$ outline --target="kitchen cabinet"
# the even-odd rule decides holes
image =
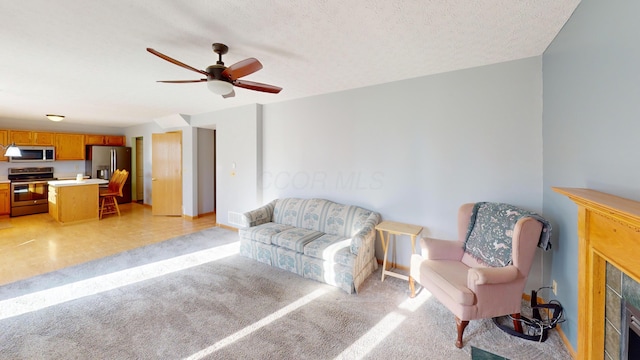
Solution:
[[[90,134],[85,136],[85,145],[103,145],[105,140],[105,136],[103,135],[98,135]]]
[[[85,145],[103,145],[120,146],[124,146],[126,141],[124,136],[110,135],[100,135],[90,134],[85,136]]]
[[[109,181],[96,179],[89,179],[80,182],[73,180],[66,180],[50,181],[48,189],[49,214],[57,221],[64,224],[98,219],[99,212],[98,208],[99,198],[99,185]]]
[[[9,145],[8,138],[8,131],[6,130],[0,130],[0,144],[4,146],[5,146]],[[0,153],[0,161],[8,161],[8,158],[3,156],[6,150],[6,149],[3,148]]]
[[[17,130],[9,130],[9,143],[14,143],[17,145],[31,145],[54,146],[54,133],[48,132],[35,131]]]
[[[56,160],[84,160],[85,156],[85,135],[83,134],[55,133]]]
[[[8,183],[0,183],[0,215],[9,215],[10,213],[10,200],[11,196],[10,191],[10,184]]]
[[[109,136],[105,136],[105,145],[118,146],[125,146],[126,143],[125,136],[117,136],[107,135]]]

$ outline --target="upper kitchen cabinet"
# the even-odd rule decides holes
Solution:
[[[125,136],[115,136],[107,135],[109,136],[105,136],[105,145],[118,146],[125,146],[126,144]]]
[[[91,134],[85,136],[85,145],[103,145],[120,146],[124,146],[126,141],[124,136],[108,135],[97,135]]]
[[[9,145],[8,138],[8,131],[6,130],[0,130],[0,145],[6,146]],[[3,156],[6,150],[4,147],[0,153],[0,161],[8,161],[8,158]]]
[[[56,160],[84,160],[85,156],[85,134],[80,134],[56,133],[55,136]]]
[[[54,133],[48,132],[33,131],[19,130],[9,130],[9,142],[18,145],[33,145],[54,146]]]

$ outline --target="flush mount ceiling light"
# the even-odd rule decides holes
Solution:
[[[66,117],[62,115],[48,114],[45,116],[50,120],[56,122],[62,121],[62,120]]]
[[[2,149],[6,149],[6,151],[4,155],[6,157],[21,157],[21,152],[19,148],[14,143],[11,144],[7,146],[1,145],[0,146]]]

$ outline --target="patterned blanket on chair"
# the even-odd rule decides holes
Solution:
[[[544,226],[537,246],[547,251],[551,249],[551,224],[545,219],[536,213],[524,210],[509,204],[485,202],[478,202],[474,206],[468,228],[464,247],[466,252],[486,265],[497,267],[509,265],[512,260],[511,253],[513,230],[517,222],[523,217],[531,217],[541,222]]]

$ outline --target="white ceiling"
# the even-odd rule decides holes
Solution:
[[[326,0],[322,1],[248,0],[55,0],[2,0],[0,6],[0,118],[44,121],[44,113],[66,114],[65,122],[122,127],[133,125],[176,114],[192,115],[252,103],[269,103],[356,88],[449,71],[541,55],[576,8],[580,0],[406,0]],[[196,68],[204,69],[218,60],[211,48],[213,42],[225,43],[231,50],[222,58],[227,66],[249,57],[255,57],[265,65],[263,69],[242,79],[277,85],[284,89],[276,95],[236,88],[236,98],[224,99],[208,91],[205,83],[187,84],[162,84],[155,80],[200,79],[200,75],[160,59],[144,50],[150,47]]]

